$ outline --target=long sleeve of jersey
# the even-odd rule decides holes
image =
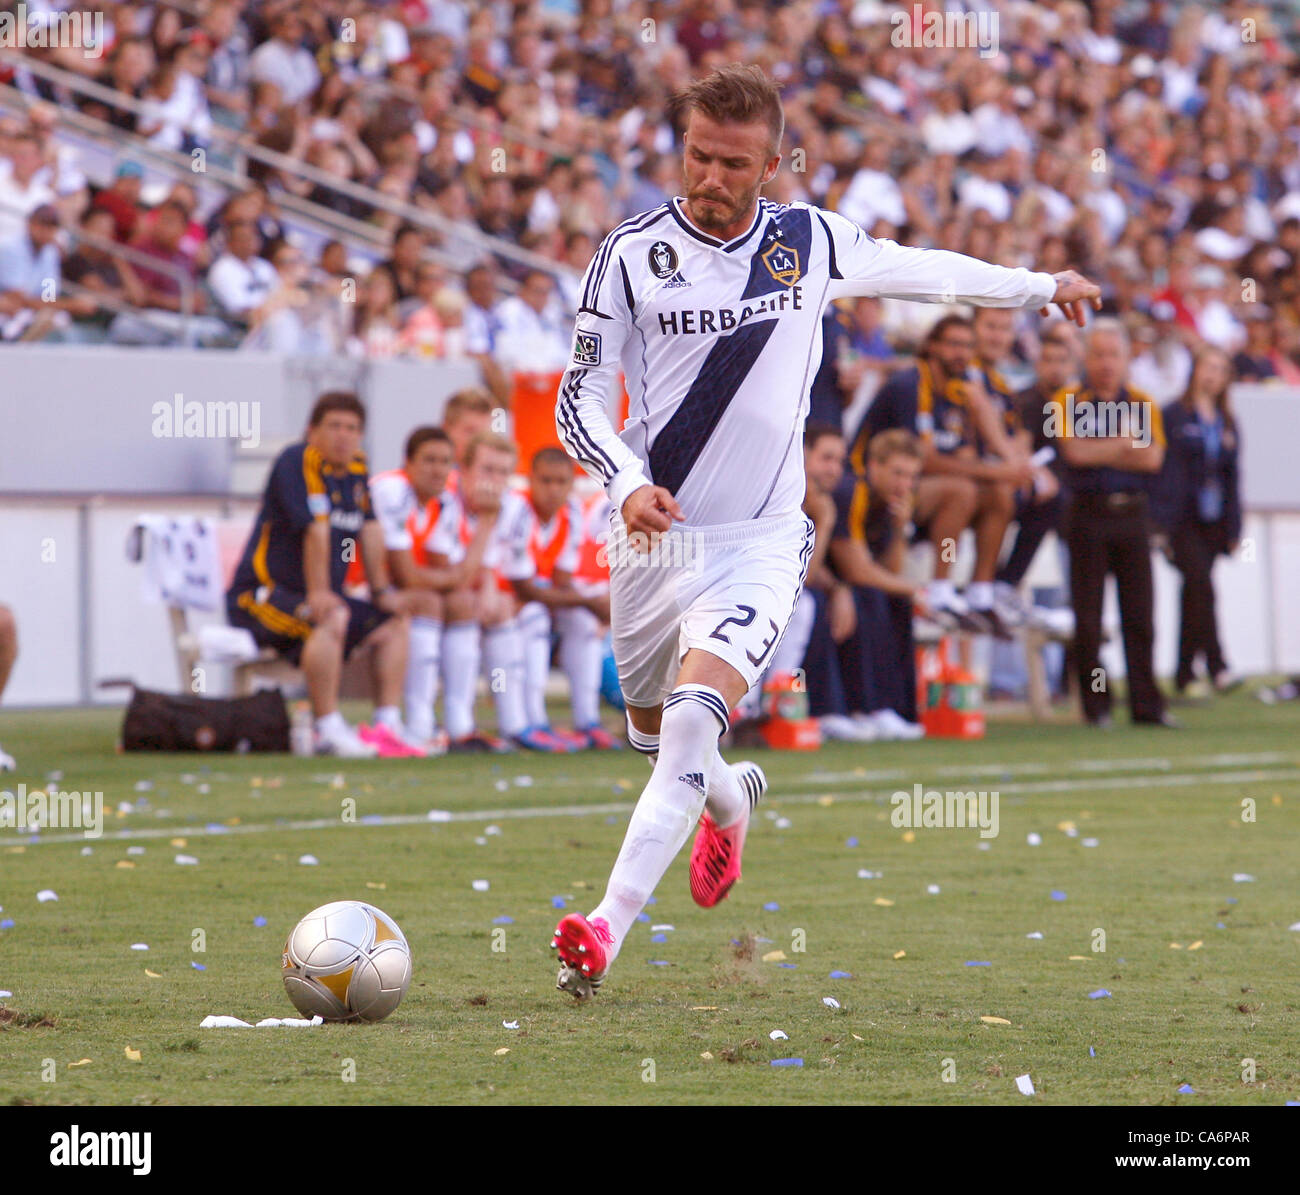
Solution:
[[[1050,302],[1057,286],[1051,274],[994,265],[952,251],[903,246],[891,240],[872,238],[854,223],[835,213],[823,211],[818,214],[826,226],[834,252],[831,268],[829,299],[852,296],[880,296],[935,303],[965,303],[995,307],[1043,306]]]
[[[638,488],[652,484],[641,461],[618,436],[610,421],[606,403],[619,374],[624,343],[634,330],[631,289],[617,243],[623,228],[612,231],[593,258],[582,280],[571,362],[563,376],[557,398],[556,415],[557,435],[569,454],[603,485],[614,507],[621,511],[625,499]]]

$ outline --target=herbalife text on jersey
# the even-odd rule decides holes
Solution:
[[[658,313],[661,334],[666,335],[704,334],[730,330],[754,316],[789,309],[796,311],[803,310],[802,287],[794,286],[789,289],[769,296],[756,304],[747,304],[738,311],[734,308],[674,310]]]

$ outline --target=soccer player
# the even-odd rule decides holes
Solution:
[[[458,490],[459,472],[467,466],[466,458],[469,445],[476,437],[491,429],[493,403],[487,391],[477,387],[470,387],[450,395],[443,409],[442,426],[451,441],[454,455],[454,463],[447,487],[453,492]]]
[[[568,914],[555,929],[560,989],[584,1000],[599,987],[640,911],[700,818],[690,869],[692,897],[706,908],[722,899],[738,877],[749,814],[766,785],[759,768],[725,764],[717,750],[732,707],[762,673],[792,614],[813,546],[813,526],[799,508],[806,491],[800,447],[810,380],[820,356],[821,310],[836,297],[865,294],[1007,306],[1059,304],[1082,320],[1082,300],[1099,301],[1099,288],[1071,271],[1057,276],[990,265],[952,252],[910,248],[870,237],[844,217],[800,203],[775,204],[758,195],[780,166],[784,116],[776,87],[759,68],[732,65],[689,85],[673,97],[676,114],[684,119],[684,195],[623,223],[605,239],[585,275],[571,361],[557,397],[557,432],[570,454],[604,485],[618,515],[610,542],[613,646],[634,746],[655,759],[651,778],[637,804],[604,896],[590,915]],[[607,395],[621,367],[631,399],[627,425],[616,435],[606,413]]]
[[[249,630],[258,644],[271,647],[304,670],[314,717],[317,753],[352,758],[374,757],[378,747],[361,739],[337,709],[342,663],[361,645],[372,649],[376,698],[375,727],[379,740],[413,746],[402,723],[399,706],[408,653],[410,600],[389,583],[382,536],[371,508],[365,457],[361,450],[366,408],[353,393],[332,391],[321,396],[312,408],[306,440],[286,447],[273,465],[257,519],[226,598],[229,624]],[[371,589],[371,601],[341,595],[348,563],[359,547]]]
[[[454,519],[440,520],[428,544],[431,565],[439,570],[463,564],[485,521],[492,523],[478,568],[469,581],[470,602],[466,608],[449,615],[443,642],[444,709],[451,752],[504,752],[515,746],[556,753],[570,748],[529,727],[525,697],[524,639],[520,631],[515,583],[535,575],[528,539],[534,515],[525,496],[508,488],[516,460],[513,444],[489,430],[474,437],[467,446]],[[497,712],[499,738],[476,731],[473,706],[481,666],[486,669]]]
[[[527,498],[533,515],[528,541],[535,568],[534,576],[512,583],[521,605],[519,621],[525,644],[527,686],[526,701],[530,729],[582,748],[611,749],[617,745],[599,723],[599,692],[603,657],[602,622],[608,613],[608,596],[575,585],[584,533],[583,512],[573,494],[574,466],[565,451],[547,446],[533,455]],[[575,733],[560,739],[549,728],[543,693],[549,671],[552,627],[560,633],[561,664],[569,680]]]
[[[454,462],[452,442],[443,428],[425,426],[414,429],[406,441],[403,467],[377,475],[370,482],[372,504],[383,532],[389,568],[397,587],[411,596],[410,652],[404,688],[406,724],[416,742],[422,744],[426,754],[440,754],[446,750],[446,734],[438,734],[434,709],[437,693],[444,619],[459,622],[475,617],[469,583],[477,577],[496,517],[480,518],[460,562],[439,568],[431,562],[429,546],[441,521],[456,527],[460,512],[456,497],[445,493]]]
[[[16,623],[11,610],[7,605],[0,604],[0,696],[3,695],[17,652],[17,632]],[[0,771],[15,771],[16,761],[0,747]]]

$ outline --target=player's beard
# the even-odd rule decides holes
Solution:
[[[704,231],[711,232],[728,228],[747,213],[755,203],[760,184],[756,184],[745,192],[733,203],[720,196],[694,192],[690,197],[691,215],[695,223]],[[702,206],[696,202],[703,199],[713,199],[718,206]]]

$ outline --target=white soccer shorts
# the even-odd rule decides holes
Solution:
[[[767,668],[793,614],[813,549],[814,535],[812,522],[801,512],[791,516],[698,528],[676,525],[646,553],[636,553],[618,514],[613,515],[610,543],[612,645],[625,702],[636,707],[658,707],[673,690],[682,659],[690,648],[705,650],[727,662],[752,686]]]

